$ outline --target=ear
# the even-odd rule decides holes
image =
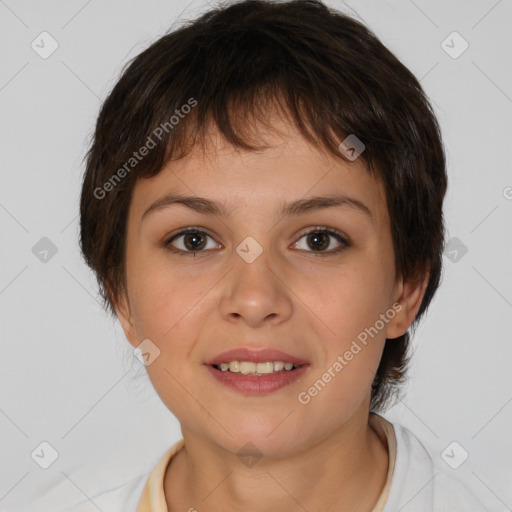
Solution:
[[[424,271],[422,274],[418,274],[416,279],[413,278],[404,282],[401,278],[395,290],[393,304],[399,303],[402,309],[395,308],[396,314],[394,318],[389,321],[386,331],[386,338],[393,339],[401,336],[406,333],[413,321],[420,307],[429,279],[430,275],[428,271]]]
[[[129,299],[126,292],[122,291],[120,298],[115,298],[113,293],[109,284],[107,284],[108,293],[115,310],[116,315],[119,320],[127,339],[133,347],[137,347],[139,343],[132,310]]]

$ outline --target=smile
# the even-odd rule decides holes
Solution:
[[[295,365],[291,363],[285,363],[281,361],[256,363],[243,361],[232,361],[228,363],[212,364],[203,365],[214,378],[217,382],[231,390],[247,395],[255,396],[268,394],[274,392],[299,381],[310,365],[308,364]],[[238,363],[238,371],[231,371],[231,364],[236,369]],[[277,370],[274,370],[274,363],[277,363]]]
[[[295,365],[291,362],[275,361],[262,362],[236,361],[232,361],[230,362],[224,362],[213,366],[222,371],[228,371],[234,373],[241,373],[245,375],[251,374],[249,375],[259,376],[271,374],[283,371],[290,371],[298,367],[300,365]]]

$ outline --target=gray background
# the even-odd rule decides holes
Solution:
[[[204,1],[30,1],[0,0],[0,94],[1,120],[0,257],[1,396],[0,411],[0,511],[53,511],[150,470],[167,448],[181,437],[178,422],[157,397],[117,323],[111,322],[98,303],[95,279],[81,260],[78,248],[78,203],[84,156],[100,105],[115,82],[122,66],[179,20],[193,18],[209,6]],[[329,1],[329,4],[364,20],[396,55],[419,77],[440,119],[447,151],[450,183],[446,203],[448,238],[458,238],[468,250],[453,245],[446,256],[443,283],[413,342],[415,351],[406,398],[384,416],[404,424],[439,455],[454,440],[469,452],[469,459],[454,472],[485,500],[491,510],[512,510],[512,336],[512,227],[512,177],[511,166],[512,98],[511,46],[512,6],[511,1]],[[60,454],[48,469],[42,469],[30,455],[45,440]],[[58,42],[58,49],[45,60],[31,48],[32,41],[50,49],[50,40],[38,36],[45,30]],[[470,46],[456,59],[445,51],[460,52],[462,41],[446,37],[456,30]],[[58,251],[42,257],[46,236]]]

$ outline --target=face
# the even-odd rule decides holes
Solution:
[[[360,158],[351,163],[335,158],[310,145],[286,122],[277,120],[281,134],[266,132],[265,141],[270,147],[258,152],[238,152],[215,137],[204,155],[199,149],[183,160],[169,163],[156,177],[138,181],[133,192],[127,227],[126,267],[128,298],[116,309],[127,338],[134,347],[149,338],[161,353],[145,368],[158,394],[180,422],[183,429],[234,453],[250,441],[266,456],[285,456],[304,449],[342,430],[354,418],[368,415],[371,386],[386,339],[404,334],[417,311],[424,288],[411,287],[396,279],[389,217],[382,183],[368,173]],[[289,373],[284,386],[282,377],[230,374],[242,379],[232,387],[220,381],[224,372],[206,364],[223,352],[237,348],[278,350],[307,363]],[[338,205],[293,210],[283,215],[282,209],[294,202],[335,195],[347,198]],[[161,201],[175,194],[202,197],[222,207],[222,213],[175,203]],[[271,384],[253,384],[258,377]],[[400,311],[392,307],[400,300]],[[251,381],[244,389],[240,381]]]

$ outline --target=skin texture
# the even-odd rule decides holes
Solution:
[[[371,511],[384,487],[389,459],[386,447],[368,424],[371,385],[387,338],[395,338],[407,331],[419,308],[427,281],[404,282],[396,277],[389,217],[382,182],[369,174],[360,158],[351,163],[336,158],[306,142],[286,120],[274,117],[271,130],[262,129],[257,133],[269,147],[255,153],[234,150],[213,131],[206,153],[197,148],[185,159],[167,164],[156,177],[136,182],[127,227],[126,269],[128,296],[120,300],[116,310],[128,341],[135,347],[148,338],[160,349],[160,356],[145,369],[162,401],[179,420],[186,445],[167,468],[164,485],[169,510],[296,511],[340,510]],[[221,351],[239,347],[276,348],[310,361],[310,367],[299,380],[275,392],[261,396],[245,396],[218,383],[202,365]],[[335,377],[305,406],[297,400],[298,393],[305,391],[351,346],[352,341],[398,301],[401,309]],[[371,210],[371,216],[347,206],[311,211],[300,216],[280,217],[276,212],[281,203],[338,192],[359,199]],[[228,218],[194,212],[182,205],[172,205],[141,217],[153,202],[170,192],[199,196],[228,204]],[[172,254],[163,243],[189,225],[206,231],[202,252],[192,256]],[[350,241],[340,253],[330,252],[342,244],[329,236],[322,254],[304,234],[316,226],[339,229]],[[250,265],[237,254],[236,247],[249,235],[264,249]],[[252,468],[244,465],[236,454],[248,442],[253,443],[263,456]],[[173,247],[187,251],[186,235],[173,240]]]

